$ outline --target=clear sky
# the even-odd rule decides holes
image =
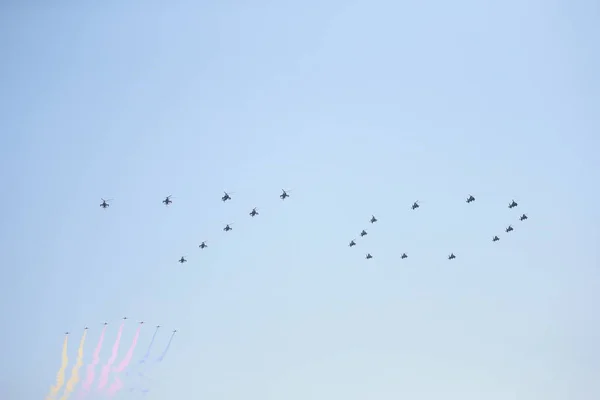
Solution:
[[[122,337],[125,348],[131,341],[137,320],[146,320],[134,358],[141,358],[157,323],[165,327],[156,340],[157,350],[165,346],[171,329],[179,329],[167,358],[154,368],[148,400],[175,398],[267,400],[276,399],[551,400],[600,398],[600,274],[599,270],[600,94],[600,2],[543,0],[522,1],[252,1],[207,2],[112,1],[55,3],[3,1],[0,15],[0,186],[3,200],[0,228],[0,311],[4,360],[0,365],[0,398],[10,400],[44,398],[57,373],[64,330],[72,331],[69,353],[72,362],[83,327],[90,326],[83,363],[88,364],[104,320],[110,322],[101,360],[107,360],[121,316],[131,317]],[[350,249],[347,244],[365,227],[369,234]],[[114,199],[107,211],[99,208],[100,197]],[[219,201],[224,190],[234,192],[232,202]],[[277,198],[282,188],[293,190],[284,202]],[[172,193],[174,203],[166,208],[160,201]],[[258,206],[260,215],[252,220],[247,212]],[[513,197],[520,205],[511,211],[507,206]],[[409,209],[414,200],[422,201],[418,211]],[[234,223],[232,232],[222,232],[225,223]],[[118,398],[139,398],[123,390]],[[464,202],[470,193],[477,198],[471,205]],[[380,219],[375,225],[368,224],[372,213]],[[183,254],[190,262],[176,263]]]

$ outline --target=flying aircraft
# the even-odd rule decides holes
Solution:
[[[208,247],[206,243],[206,241],[204,241],[198,246],[202,249],[203,249],[207,247]]]
[[[475,201],[475,200],[474,196],[470,195],[469,196],[466,201],[468,203]]]
[[[88,329],[87,325],[84,329],[84,330],[88,330]]]
[[[144,324],[144,321],[140,321],[139,324],[142,325]]]
[[[106,322],[104,322],[105,327],[107,325],[109,324]]]
[[[412,206],[412,208],[411,206],[412,210],[416,210],[415,209],[419,208],[419,201],[415,201]]]
[[[173,330],[173,333],[176,333],[177,331],[178,330]]]
[[[224,195],[221,198],[222,201],[225,202],[228,200],[231,200],[231,197],[229,193],[225,192],[224,191]]]
[[[355,240],[351,240],[349,244],[349,247],[352,247],[356,245]]]
[[[373,258],[371,254],[369,253],[367,253],[365,258],[368,259],[369,259]]]
[[[171,197],[173,196],[171,195],[167,196],[162,202],[163,203],[167,206],[169,206],[172,202]]]
[[[226,232],[230,231],[231,230],[233,229],[229,226],[232,224],[228,224],[222,229]]]
[[[452,252],[448,257],[449,260],[455,259],[456,257]]]
[[[162,326],[158,325],[157,324],[156,328],[160,328]]]
[[[492,240],[495,242],[500,240],[498,236],[494,236]]]
[[[123,320],[127,320],[129,318],[127,317],[123,317]]]
[[[279,197],[283,200],[285,200],[285,198],[290,197],[288,193],[283,189],[282,188],[282,193]]]
[[[374,223],[378,221],[374,215],[372,215],[372,217],[370,221],[372,223]]]
[[[523,221],[529,218],[526,216],[528,215],[524,214],[520,217],[520,221]]]
[[[65,335],[69,335],[69,332],[65,332]]]
[[[510,202],[508,208],[512,208],[511,209],[518,206],[518,203],[513,200],[512,199],[511,204]]]
[[[505,230],[506,233],[508,233],[514,230],[510,224]]]
[[[367,235],[367,232],[364,230],[362,230],[362,232],[360,234],[361,237],[363,237]]]
[[[178,261],[178,262],[182,264],[186,262],[187,262],[186,258],[182,256]]]
[[[408,256],[407,257],[406,253],[403,253],[401,257],[403,259],[407,258]]]
[[[248,214],[252,217],[254,217],[260,214],[258,212],[257,209],[258,208],[253,208],[251,212]]]
[[[101,198],[102,202],[100,205],[103,209],[105,209],[111,205],[107,203],[113,199],[104,200],[106,199]]]

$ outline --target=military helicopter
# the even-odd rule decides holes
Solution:
[[[471,203],[471,202],[475,201],[475,200],[474,196],[470,195],[469,196],[466,201],[467,203]]]
[[[125,316],[126,317],[121,318],[124,320],[127,320],[129,318]]]
[[[173,334],[177,332],[177,330],[173,330],[172,332]]]
[[[419,201],[415,201],[411,207],[413,211],[414,210],[420,207],[419,203],[418,205]]]
[[[509,204],[508,208],[512,209],[513,208],[518,206],[518,203],[514,201],[514,198]]]
[[[408,257],[406,253],[403,253],[401,257],[401,259],[406,259]]]
[[[508,233],[514,230],[510,224],[505,230],[506,233]]]
[[[367,253],[365,258],[368,259],[372,259],[373,258],[371,254],[369,253]]]
[[[65,332],[65,335],[69,335],[69,332]]]
[[[282,193],[279,197],[283,200],[285,200],[285,198],[290,197],[288,193],[283,189],[282,188]]]
[[[258,212],[257,209],[258,208],[253,208],[251,212],[248,214],[252,217],[254,217],[260,214]]]
[[[448,260],[451,260],[456,258],[456,256],[452,253],[448,256]]]
[[[520,221],[523,221],[529,218],[526,216],[528,215],[524,214],[520,217]]]
[[[87,325],[84,329],[84,330],[88,330],[88,329]]]
[[[351,240],[349,244],[349,247],[352,247],[356,245],[355,240]]]
[[[103,325],[105,326],[108,325],[107,321],[106,323],[105,321]]]
[[[203,249],[207,247],[208,247],[206,243],[206,241],[204,241],[198,246],[202,249]]]
[[[227,232],[232,230],[233,229],[229,226],[233,224],[231,222],[231,224],[227,224],[223,229],[223,231]]]
[[[100,205],[103,209],[105,209],[111,205],[107,203],[113,199],[109,199],[107,200],[101,198],[102,202]]]
[[[188,261],[187,260],[184,256],[183,256],[177,261],[182,264]]]
[[[492,240],[493,240],[493,242],[499,241],[500,240],[498,236],[494,236]]]
[[[367,235],[367,234],[366,230],[362,230],[362,232],[360,234],[361,237],[363,237]]]
[[[173,196],[171,195],[167,196],[162,202],[163,203],[167,206],[169,206],[172,202],[171,197]]]
[[[221,198],[222,201],[225,202],[228,200],[231,200],[231,197],[229,193],[225,192],[224,191],[224,195]],[[235,193],[230,193],[233,194]]]
[[[374,223],[378,221],[377,219],[373,214],[372,217],[370,220],[371,223]]]

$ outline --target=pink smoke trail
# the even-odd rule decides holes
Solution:
[[[85,392],[88,392],[94,380],[95,374],[95,368],[99,361],[99,356],[102,346],[104,339],[106,328],[106,324],[101,332],[99,340],[95,349],[93,353],[93,360],[87,367],[87,372],[85,381],[83,383],[82,387]],[[80,394],[80,398],[82,397]]]
[[[116,340],[113,346],[111,356],[105,365],[103,366],[99,380],[98,389],[102,389],[108,381],[108,376],[110,372],[110,369],[116,358],[124,326],[124,322],[122,322],[118,331]]]
[[[129,364],[132,358],[135,348],[137,344],[141,328],[141,325],[137,330],[134,337],[131,345],[126,355],[119,365],[112,371],[118,373],[122,372]],[[124,386],[117,375],[114,382],[108,389],[109,396],[113,396],[117,392]]]

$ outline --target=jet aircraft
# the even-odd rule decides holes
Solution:
[[[253,208],[251,212],[248,214],[252,217],[254,217],[260,214],[258,212],[257,209],[258,208]]]
[[[475,200],[474,196],[470,195],[467,199],[466,201],[467,203],[471,203],[471,202],[475,201]]]
[[[290,197],[288,193],[283,189],[282,188],[282,192],[279,197],[283,200],[284,200],[288,197]]]
[[[231,198],[231,197],[229,193],[225,192],[224,191],[224,195],[221,198],[222,201],[225,202],[232,199]]]
[[[513,200],[512,199],[511,204],[510,202],[508,208],[512,208],[511,209],[518,206],[518,203]]]
[[[508,233],[514,230],[510,224],[505,230],[506,233]]]
[[[103,209],[105,209],[111,205],[107,203],[113,199],[104,200],[106,199],[101,198],[102,202],[100,205]]]
[[[173,196],[171,195],[167,196],[162,202],[163,203],[167,206],[169,206],[172,202],[171,197]]]
[[[523,221],[529,218],[526,216],[528,215],[524,214],[520,217],[520,221]]]

